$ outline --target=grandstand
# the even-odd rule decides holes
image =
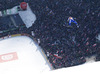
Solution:
[[[69,0],[53,0],[55,1],[47,0],[26,0],[24,1],[28,2],[32,11],[36,16],[37,17],[35,22],[33,21],[32,20],[31,16],[27,16],[24,18],[28,17],[30,21],[31,23],[30,27],[29,24],[27,27],[28,22],[25,21],[29,20],[27,19],[22,20],[23,16],[19,17],[22,18],[16,21],[15,17],[13,17],[17,15],[15,15],[4,17],[1,19],[0,17],[0,23],[2,28],[0,30],[0,37],[1,37],[14,34],[18,34],[30,36],[33,40],[34,39],[43,50],[46,56],[53,67],[55,69],[66,67],[74,66],[86,63],[88,58],[94,57],[93,60],[98,61],[100,60],[100,41],[97,37],[99,36],[100,32],[100,9],[100,0]],[[22,2],[23,1],[19,1],[15,0],[14,1],[10,0],[5,0],[7,1],[0,2],[1,5],[0,10],[3,10],[14,7],[15,6]],[[80,27],[78,28],[77,29],[74,25],[76,24],[72,24],[71,28],[65,27],[68,25],[67,18],[71,16],[75,18],[75,19],[78,23]],[[3,25],[4,22],[7,25]],[[4,19],[7,19],[7,21],[3,20]],[[3,23],[2,24],[2,19],[3,21]],[[25,24],[25,26],[22,25]],[[6,3],[7,5],[4,4]],[[24,22],[21,22],[22,21]]]

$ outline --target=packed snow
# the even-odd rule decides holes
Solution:
[[[14,60],[0,63],[0,73],[3,74],[21,74],[19,73],[24,74],[31,74],[35,73],[36,74],[54,74],[65,73],[74,74],[72,73],[78,74],[83,73],[81,74],[88,73],[93,73],[91,74],[98,72],[99,72],[100,62],[96,63],[98,62],[94,63],[92,61],[92,65],[91,63],[86,64],[73,67],[68,68],[64,68],[50,71],[52,70],[51,69],[49,65],[46,61],[46,59],[44,59],[42,52],[41,54],[41,49],[36,44],[33,40],[28,37],[24,36],[20,36],[12,38],[11,38],[0,41],[0,56],[4,54],[6,54],[16,52],[18,57],[18,59]]]
[[[12,60],[4,62],[1,62],[1,59],[0,61],[0,74],[18,74],[23,73],[21,74],[26,74],[37,73],[35,74],[41,73],[45,71],[50,71],[51,69],[49,64],[46,59],[45,60],[43,53],[42,55],[41,50],[39,46],[37,45],[36,44],[31,38],[24,36],[20,36],[12,38],[11,38],[0,41],[0,60],[1,58],[1,55],[12,53],[15,53],[16,52],[18,58],[16,60]],[[9,59],[9,55],[8,57],[4,57],[4,60],[8,60]],[[11,55],[10,58],[12,58]]]

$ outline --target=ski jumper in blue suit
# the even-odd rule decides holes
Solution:
[[[71,23],[75,23],[77,27],[79,27],[77,22],[71,17],[69,17],[68,20],[70,27],[71,25]]]

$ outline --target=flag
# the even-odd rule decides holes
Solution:
[[[54,54],[55,57],[59,59],[63,59],[62,58],[61,56],[58,56],[58,54]]]

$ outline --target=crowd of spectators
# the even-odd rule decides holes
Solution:
[[[34,14],[36,15],[37,19],[36,21],[30,29],[29,27],[29,31],[34,31],[35,35],[35,37],[40,46],[42,47],[48,59],[51,64],[55,69],[59,68],[72,66],[82,64],[86,62],[86,57],[97,56],[96,59],[98,62],[100,59],[100,43],[96,38],[100,32],[100,0],[5,0],[1,0],[0,5],[0,10],[12,7],[15,5],[19,4],[20,2],[24,1],[28,2]],[[67,27],[68,24],[67,19],[71,16],[77,19],[75,19],[78,23],[80,27],[81,28],[77,28],[73,23],[71,28]],[[3,3],[1,2],[3,1]],[[6,6],[5,4],[6,2]]]

